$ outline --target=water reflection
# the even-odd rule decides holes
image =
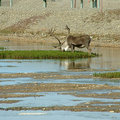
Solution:
[[[71,60],[70,59],[66,60],[62,60],[60,61],[60,65],[65,67],[66,70],[75,69],[84,69],[99,70],[109,70],[113,71],[111,70],[116,71],[114,70],[120,71],[120,48],[107,48],[97,47],[92,51],[95,53],[97,53],[101,55],[98,57],[91,58],[87,59],[83,59]]]
[[[107,48],[103,47],[105,48],[99,47],[98,47],[94,49],[93,52],[101,54],[102,56],[94,58],[92,58],[91,64],[92,68],[97,69],[113,69],[120,70],[120,48]]]
[[[118,48],[97,48],[92,52],[94,52],[98,53],[103,55],[102,56],[93,58],[86,59],[82,59],[70,60],[71,59],[63,60],[0,60],[0,73],[32,73],[32,72],[36,73],[55,72],[61,75],[61,71],[65,73],[66,74],[71,75],[75,73],[80,74],[79,70],[80,71],[86,69],[86,74],[90,73],[89,69],[98,69],[98,72],[101,68],[104,72],[104,70],[111,70],[115,69],[119,71],[120,69],[120,55],[119,53],[120,49]],[[81,119],[84,120],[95,120],[99,118],[99,120],[103,119],[110,120],[119,120],[120,116],[120,114],[107,112],[108,113],[102,112],[90,112],[80,112],[60,111],[47,111],[48,114],[42,117],[42,116],[38,117],[34,116],[28,116],[25,119],[25,116],[19,116],[20,111],[8,111],[0,111],[0,118],[2,119],[9,120],[11,116],[11,120],[16,120],[26,119],[29,117],[29,119],[34,119],[32,118],[47,120],[47,119],[52,120],[57,118],[58,119],[64,119],[68,120],[68,116],[69,116],[69,120],[73,120],[74,118],[77,120]],[[79,103],[88,102],[92,101],[93,100],[108,101],[112,101],[114,100],[112,99],[106,99],[92,98],[76,97],[67,95],[63,95],[52,92],[45,93],[45,96],[41,97],[38,97],[20,98],[21,101],[17,103],[13,104],[1,104],[3,108],[4,107],[8,107],[25,106],[29,107],[34,106],[42,106],[63,105],[75,105]],[[105,79],[83,79],[53,79],[49,79],[47,80],[43,79],[23,78],[5,78],[7,79],[0,78],[0,83],[2,86],[5,85],[9,85],[25,83],[59,83],[88,84],[101,84],[115,85],[119,86],[119,81],[114,80],[116,81]],[[114,92],[118,92],[120,91],[112,90],[113,91],[102,89],[104,90],[88,90],[81,92],[82,91],[79,92],[84,94],[88,93],[98,93],[98,94]],[[33,112],[35,111],[21,111],[22,112]],[[76,69],[78,70],[78,72],[72,70]],[[19,98],[12,98],[14,100],[18,99]],[[66,71],[71,69],[71,72]],[[11,98],[8,98],[7,100],[11,100]],[[117,99],[113,101],[120,101]],[[0,99],[4,101],[4,98]],[[39,112],[40,111],[36,111],[35,112]],[[66,119],[65,117],[66,114]]]
[[[71,60],[70,59],[62,60],[60,62],[60,66],[65,66],[63,67],[67,70],[76,69],[89,69],[90,68],[91,58],[87,59],[83,59]]]
[[[115,71],[115,70],[120,71],[120,55],[119,53],[120,49],[118,48],[101,48],[97,47],[93,52],[97,53],[102,54],[102,56],[86,59],[79,59],[73,60],[69,59],[61,60],[43,60],[45,59],[39,60],[2,60],[1,58],[0,63],[0,73],[25,73],[48,72],[61,72],[63,70],[72,70],[77,69],[78,71],[85,70],[89,72],[89,70],[99,71],[103,70],[102,71],[106,70]]]

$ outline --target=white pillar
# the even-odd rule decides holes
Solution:
[[[74,8],[76,8],[76,0],[74,0]]]
[[[83,0],[81,0],[81,8],[83,8]]]
[[[43,0],[44,4],[44,8],[48,7],[47,6],[47,0]]]
[[[91,6],[92,9],[93,7],[93,0],[90,0]]]
[[[0,7],[1,5],[1,0],[0,1]]]
[[[103,10],[103,0],[100,0],[100,5],[101,3],[100,7],[102,13]]]
[[[13,0],[10,0],[10,6],[11,8],[13,4]]]
[[[71,7],[72,9],[74,5],[72,4],[74,4],[73,0],[71,0]]]
[[[100,0],[98,0],[98,8],[100,8]]]

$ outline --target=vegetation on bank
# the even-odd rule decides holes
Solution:
[[[110,72],[108,73],[94,73],[93,76],[96,77],[109,78],[120,78],[120,72]]]
[[[0,50],[5,50],[7,48],[4,47],[0,47]]]
[[[98,56],[97,54],[93,53],[90,55],[89,53],[80,51],[75,51],[74,53],[69,51],[65,52],[58,51],[48,50],[50,51],[46,50],[34,50],[30,51],[0,51],[0,59],[63,59],[74,58],[72,59],[79,58],[86,58]]]

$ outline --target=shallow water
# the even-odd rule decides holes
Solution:
[[[6,120],[29,120],[27,119],[31,120],[35,119],[36,120],[62,120],[60,119],[69,120],[74,120],[72,119],[79,120],[119,120],[120,116],[119,113],[115,113],[103,112],[78,112],[62,111],[44,111],[46,112],[40,111],[1,111],[0,114],[0,118],[3,120],[3,119]],[[31,114],[40,113],[44,113],[41,115],[21,115],[21,113],[33,113]]]
[[[13,85],[25,83],[66,83],[81,84],[99,84],[103,85],[105,84],[113,86],[120,86],[120,82],[119,82],[120,80],[116,80],[115,78],[115,80],[105,79],[97,79],[93,78],[95,79],[91,78],[90,79],[88,78],[89,79],[85,78],[73,79],[37,79],[25,77],[26,78],[0,78],[0,85],[4,86],[5,85]]]
[[[116,71],[120,71],[120,55],[119,53],[120,49],[118,48],[96,48],[92,51],[97,53],[102,54],[102,56],[93,58],[85,59],[69,60],[71,59],[63,60],[13,60],[7,59],[5,60],[1,59],[0,62],[0,73],[48,73],[55,72],[56,74],[67,75],[78,75],[82,74],[87,75],[91,75],[95,72],[103,72]],[[11,104],[0,104],[3,108],[10,107],[14,107],[23,106],[27,107],[40,106],[52,106],[56,105],[69,106],[75,105],[96,100],[106,102],[119,102],[120,100],[119,99],[113,100],[115,99],[94,98],[74,97],[76,96],[58,94],[61,92],[43,92],[39,93],[33,93],[31,94],[44,95],[44,96],[37,97],[15,98],[0,99],[1,100],[21,100],[20,102]],[[87,120],[99,120],[103,119],[108,120],[119,120],[120,116],[120,114],[115,113],[103,112],[81,112],[59,111],[48,111],[44,112],[47,114],[41,115],[19,115],[19,113],[24,113],[24,112],[33,113],[37,113],[41,112],[44,113],[43,111],[0,111],[0,119],[8,120],[9,119],[15,120],[24,119],[33,119],[35,116],[35,119],[46,119],[53,120],[51,119],[59,120],[63,119],[68,120],[78,119]],[[1,86],[10,85],[14,85],[24,83],[62,83],[93,84],[103,84],[101,85],[107,84],[113,86],[119,86],[120,84],[119,80],[101,79],[86,78],[72,79],[35,79],[27,77],[25,78],[0,78],[0,84]],[[99,94],[113,92],[120,92],[119,90],[95,90],[97,91],[92,90],[88,91],[87,90],[83,92],[81,92],[82,94],[89,93],[97,93]],[[77,92],[75,91],[70,91],[73,92]]]
[[[120,48],[97,48],[94,50],[92,50],[100,54],[102,54],[102,56],[98,58],[93,58],[92,64],[93,62],[92,66],[93,64],[95,68],[100,69],[98,68],[103,69],[115,69],[120,71]]]
[[[65,71],[67,72],[72,71],[71,74],[73,73],[75,74],[76,73],[77,75],[77,73],[82,71],[82,74],[90,74],[95,71],[97,72],[102,71],[104,72],[104,70],[107,71],[107,70],[114,71],[120,71],[120,49],[118,48],[97,48],[93,49],[93,52],[101,54],[103,56],[97,57],[86,59],[82,59],[72,60],[68,59],[62,60],[14,60],[6,59],[8,60],[1,59],[0,62],[0,73],[29,73],[34,72],[32,73],[49,72],[61,72]],[[80,70],[76,72],[77,71],[73,72],[75,71],[73,70]],[[86,70],[88,71],[83,71]]]
[[[12,60],[6,59],[8,60],[2,60],[1,58],[0,63],[0,73],[33,73],[48,72],[58,72],[60,69],[59,65],[59,61],[49,60]]]
[[[25,107],[42,107],[57,106],[74,106],[78,104],[88,103],[89,102],[94,101],[109,102],[119,102],[119,99],[113,99],[97,98],[87,97],[89,98],[83,97],[79,97],[68,95],[61,94],[65,92],[42,92],[40,93],[32,93],[32,95],[42,95],[44,96],[36,97],[29,97],[21,98],[23,97],[19,98],[7,98],[6,100],[20,100],[20,102],[12,104],[1,104],[2,106],[2,108],[13,107],[22,107],[20,106]],[[86,92],[80,92],[80,94],[90,93],[92,92],[88,91]],[[109,91],[101,91],[101,93],[106,93]],[[120,91],[114,90],[111,92],[120,92]],[[3,97],[2,99],[0,99],[1,100],[5,100]],[[93,91],[95,92],[93,93],[99,93],[97,92]],[[74,91],[73,93],[75,93]],[[49,103],[48,101],[49,99]],[[107,103],[106,105],[108,105]]]

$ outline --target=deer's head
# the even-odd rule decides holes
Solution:
[[[58,46],[53,46],[56,48],[60,49],[62,51],[67,51],[69,47],[66,40],[65,42],[64,40],[64,42],[60,44],[59,42]]]
[[[55,29],[50,29],[48,33],[49,35],[54,37],[58,42],[58,45],[53,47],[60,49],[62,51],[67,51],[67,50],[69,47],[67,43],[67,41],[61,42],[59,38],[54,35],[54,33]]]

